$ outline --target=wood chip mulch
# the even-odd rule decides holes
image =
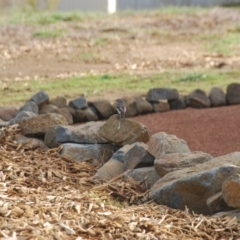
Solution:
[[[151,240],[160,239],[222,239],[240,239],[240,224],[236,218],[216,218],[199,215],[172,209],[152,203],[139,204],[139,199],[144,195],[145,191],[142,183],[137,183],[130,179],[128,182],[123,182],[119,176],[107,183],[97,183],[92,177],[98,168],[89,162],[78,163],[59,154],[61,149],[39,150],[31,151],[18,144],[14,141],[14,136],[20,132],[17,125],[0,130],[0,239],[16,240],[51,239],[62,240],[105,239],[147,239]]]

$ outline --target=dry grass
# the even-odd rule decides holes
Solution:
[[[221,219],[189,214],[187,210],[181,211],[171,209],[151,203],[137,205],[138,200],[144,193],[144,188],[132,180],[128,182],[122,182],[119,177],[107,183],[98,183],[90,178],[96,171],[96,167],[89,162],[83,163],[77,163],[59,155],[59,149],[28,151],[14,141],[14,136],[21,131],[15,126],[0,131],[0,239],[16,240],[35,239],[73,239],[77,240],[84,239],[198,239],[239,239],[240,231],[239,222],[235,219],[225,218]]]

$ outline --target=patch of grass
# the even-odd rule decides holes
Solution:
[[[240,47],[240,31],[237,31],[233,32],[229,32],[225,34],[217,34],[205,35],[203,38],[204,42],[205,40],[206,49],[211,52],[214,52],[227,55],[236,54],[236,47]]]
[[[140,75],[121,74],[117,75],[112,74],[96,75],[88,75],[80,77],[72,77],[64,79],[54,79],[36,80],[17,82],[13,82],[4,85],[5,87],[0,90],[0,94],[4,97],[1,102],[2,107],[3,106],[14,104],[18,106],[22,104],[34,94],[41,89],[46,91],[51,98],[58,96],[64,96],[69,100],[82,95],[82,94],[88,97],[99,97],[108,98],[109,94],[114,98],[126,95],[145,94],[151,88],[163,87],[176,88],[182,94],[188,94],[195,89],[200,88],[208,93],[213,86],[217,86],[223,88],[225,91],[228,84],[239,81],[240,71],[212,70],[204,71],[200,69],[193,72],[188,70],[180,71],[168,71],[161,73],[149,74],[144,76]]]
[[[55,37],[53,38],[61,37],[63,34],[63,30],[51,29],[53,30],[43,29],[39,29],[41,30],[37,30],[33,32],[33,36],[36,37],[44,38]]]

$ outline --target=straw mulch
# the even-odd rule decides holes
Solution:
[[[163,206],[159,206],[153,203],[143,204],[138,204],[138,199],[145,193],[142,185],[131,180],[124,183],[118,178],[114,179],[108,183],[98,183],[90,178],[96,171],[96,167],[89,162],[83,163],[78,163],[59,155],[60,149],[42,150],[28,150],[14,141],[14,135],[20,132],[17,126],[0,130],[0,239],[18,240],[37,239],[62,239],[66,240],[71,239],[147,239],[151,240],[158,239],[237,239],[240,234],[240,225],[236,219],[225,218],[221,219],[189,214],[187,211],[174,210]]]

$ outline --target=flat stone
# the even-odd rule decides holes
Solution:
[[[31,97],[30,101],[31,101],[35,102],[38,106],[40,108],[45,104],[49,103],[49,97],[47,93],[45,91],[41,90]]]
[[[161,101],[157,103],[153,103],[153,111],[156,112],[166,112],[170,110],[170,106],[168,102],[161,102]]]
[[[51,129],[59,125],[66,125],[68,124],[66,120],[62,115],[53,113],[48,113],[50,114],[40,114],[42,115],[27,118],[23,118],[19,125],[21,129],[23,134],[27,136],[42,135],[43,135]]]
[[[226,96],[222,89],[221,89],[217,87],[213,87],[210,92],[209,97],[209,98],[211,102],[211,106],[214,107],[222,106],[226,105]]]
[[[49,101],[51,102],[48,102],[52,105],[54,105],[59,108],[67,107],[67,102],[66,98],[62,97],[63,96],[59,96],[55,98]]]
[[[138,182],[140,182],[148,189],[150,189],[155,183],[157,181],[161,178],[159,176],[156,172],[154,168],[155,167],[142,167],[144,168],[133,169],[128,171],[124,174],[123,179],[126,179],[131,178]]]
[[[60,112],[59,108],[54,105],[50,104],[44,104],[41,108],[39,112],[39,114],[55,113],[60,114]]]
[[[21,107],[20,107],[19,111],[23,112],[24,111],[28,112],[32,112],[36,114],[40,113],[39,112],[39,108],[37,104],[33,101],[28,101]]]
[[[240,173],[240,152],[237,152],[229,154],[223,156],[212,159],[207,162],[191,167],[175,171],[167,174],[155,183],[151,189],[147,200],[155,200],[159,204],[167,205],[172,208],[183,209],[187,206],[190,211],[194,211],[195,213],[206,214],[210,214],[211,212],[209,208],[207,207],[206,202],[208,198],[216,193],[221,191],[223,182],[230,176],[235,173]]]
[[[142,124],[133,120],[127,119],[126,118],[120,119],[119,120],[118,115],[114,115],[109,118],[99,130],[99,135],[104,138],[106,139],[110,142],[115,144],[119,146],[123,146],[127,144],[131,144],[135,142],[142,142],[146,143],[149,139],[149,135],[146,127]]]
[[[0,107],[0,118],[4,121],[9,121],[17,116],[19,112],[17,108],[10,106],[6,107]]]
[[[199,89],[197,89],[195,90],[187,96],[187,105],[194,108],[207,108],[211,106],[211,103],[208,97],[205,92]]]
[[[96,109],[100,119],[108,119],[109,117],[115,113],[114,107],[112,106],[108,100],[102,99],[95,99],[97,100],[90,101],[88,104]]]
[[[70,143],[66,143],[62,145],[63,147],[60,153],[60,154],[68,157],[76,161],[81,162],[90,160],[96,163],[96,162],[100,163],[104,163],[110,159],[115,151],[119,148],[110,144],[82,144]]]
[[[107,143],[108,141],[99,135],[98,131],[100,127],[105,123],[102,122],[89,122],[84,124],[76,126],[55,126],[57,127],[51,129],[47,132],[45,136],[44,141],[47,146],[51,148],[57,147],[61,144],[66,143],[75,143],[90,144],[92,143],[97,144]]]
[[[213,158],[212,157],[212,156],[206,153],[198,151],[194,152],[184,153],[173,153],[167,154],[160,158],[159,159],[155,159],[154,164],[156,172],[158,173],[160,177],[162,177],[168,173],[174,171],[188,167],[194,166],[198,164],[201,164],[208,161]]]
[[[88,105],[86,101],[85,97],[80,97],[78,98],[73,100],[69,102],[69,106],[74,109],[79,110],[84,109],[88,107]]]
[[[144,114],[151,113],[153,111],[153,107],[152,104],[147,101],[141,97],[138,97],[135,99],[136,103],[137,113],[140,114]]]
[[[233,84],[229,84],[227,88],[227,92],[226,96],[227,102],[229,105],[236,104],[240,104],[240,83],[231,83]]]
[[[166,88],[154,88],[149,90],[146,96],[146,100],[150,102],[158,102],[160,100],[170,100],[177,99],[179,98],[179,94],[177,90],[176,89]]]
[[[160,132],[153,135],[151,137],[148,144],[148,151],[157,159],[158,159],[162,158],[165,154],[176,153],[190,153],[190,151],[186,142],[182,139],[177,138],[175,135],[169,135],[164,132]]]
[[[222,189],[223,197],[228,206],[236,208],[240,208],[240,200],[239,202],[240,196],[240,174],[237,174],[237,173],[230,176],[223,182]]]

